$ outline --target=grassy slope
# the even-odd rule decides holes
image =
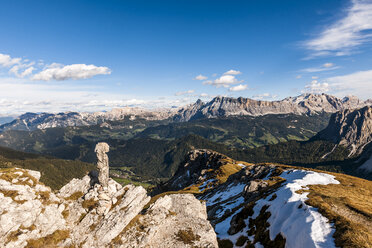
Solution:
[[[319,115],[307,116],[288,114],[290,115],[269,115],[254,117],[245,116],[241,117],[218,118],[208,119],[202,119],[188,122],[176,123],[170,123],[166,125],[160,125],[147,128],[142,132],[138,133],[136,137],[155,137],[159,139],[176,139],[191,134],[198,135],[211,141],[222,143],[230,147],[243,148],[251,148],[291,140],[307,140],[328,125],[329,114],[325,113]]]
[[[372,182],[370,181],[338,173],[329,173],[334,175],[341,184],[317,185],[310,185],[310,187],[307,204],[315,207],[319,209],[319,212],[333,222],[336,228],[335,237],[336,246],[343,247],[371,247],[372,243]]]
[[[320,213],[334,223],[336,230],[334,236],[337,247],[371,247],[372,243],[372,182],[364,179],[338,173],[326,172],[335,176],[335,177],[341,184],[317,185],[309,185],[309,192],[307,204],[318,208]],[[238,171],[234,166],[239,163],[244,163],[246,162],[236,161],[228,157],[223,160],[222,166],[216,172],[216,179],[224,179],[232,175]],[[188,193],[199,194],[206,191],[200,191],[197,184],[178,191],[164,192],[161,194],[154,196],[151,202],[153,202],[160,197],[167,194],[182,193]],[[278,171],[282,171],[288,169],[299,168],[297,167],[277,164]],[[225,183],[227,180],[219,180],[219,184]],[[300,167],[300,169],[311,170],[308,168]],[[324,173],[324,171],[316,170],[315,171]],[[280,176],[275,178],[280,179]]]
[[[40,171],[41,173],[41,177],[40,181],[49,186],[53,189],[58,189],[67,183],[73,178],[80,178],[96,167],[94,165],[78,161],[65,160],[33,154],[16,151],[6,148],[0,147],[0,168],[9,168],[16,167],[33,170]]]

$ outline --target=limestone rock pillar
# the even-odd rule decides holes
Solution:
[[[102,187],[107,189],[108,185],[109,175],[109,162],[108,157],[106,153],[109,152],[109,146],[107,143],[101,142],[96,145],[95,150],[97,157],[98,161],[97,162],[97,167],[99,171],[99,175],[98,178],[99,182]]]

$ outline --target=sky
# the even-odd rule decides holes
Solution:
[[[99,111],[126,106],[138,106],[148,108],[180,106],[194,102],[199,98],[206,102],[216,96],[247,97],[260,100],[277,100],[306,93],[326,93],[340,97],[354,95],[362,99],[372,98],[372,0],[247,0],[243,1],[201,0],[153,1],[73,0],[1,0],[0,5],[0,116],[16,115],[26,112]]]

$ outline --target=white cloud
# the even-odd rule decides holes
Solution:
[[[302,75],[298,75],[297,74],[296,79],[301,79],[302,77]]]
[[[238,91],[242,91],[247,89],[248,87],[248,85],[238,84],[240,85],[234,86],[229,88],[229,91],[233,92]]]
[[[197,76],[193,79],[196,80],[206,80],[207,78],[207,77],[200,74],[200,75]]]
[[[364,43],[371,41],[372,36],[370,31],[372,30],[372,2],[368,0],[353,0],[351,6],[345,10],[346,13],[344,17],[323,30],[318,36],[311,40],[305,42],[305,47],[308,49],[313,51],[313,53],[310,57],[315,57],[329,55],[341,56],[350,54],[352,49]]]
[[[0,66],[7,67],[21,63],[22,58],[13,58],[9,55],[3,54],[0,53]]]
[[[352,94],[365,99],[371,98],[372,86],[372,70],[368,70],[366,71],[360,71],[345,75],[332,77],[328,78],[325,80],[332,88],[332,92],[342,96],[348,95]]]
[[[224,75],[237,75],[241,74],[241,72],[236,70],[230,70],[226,72],[225,71]]]
[[[98,75],[110,74],[111,70],[107,67],[99,67],[94,65],[78,64],[64,65],[56,63],[53,63],[44,67],[42,70],[35,74],[33,72],[41,69],[39,68],[45,64],[41,62],[36,63],[27,59],[13,58],[9,55],[3,54],[0,53],[0,67],[4,67],[8,68],[10,74],[20,78],[27,77],[33,80],[47,81],[54,80],[82,79],[86,79]]]
[[[210,96],[206,93],[202,93],[201,92],[200,97],[204,97],[202,98],[207,97],[208,97]]]
[[[148,97],[142,99],[136,96],[125,94],[121,92],[113,92],[107,91],[106,85],[96,85],[92,84],[86,85],[77,84],[73,82],[53,83],[53,84],[41,82],[31,82],[25,78],[17,78],[13,77],[3,78],[0,77],[0,115],[10,116],[22,114],[26,112],[51,112],[55,113],[69,111],[86,111],[91,112],[107,110],[128,106],[149,108],[150,109],[163,107],[182,106],[195,101],[195,97],[191,97],[189,101],[169,96],[164,99],[160,99]]]
[[[328,83],[324,82],[325,83],[318,82],[318,80],[312,80],[310,84],[306,85],[304,90],[301,92],[306,93],[304,92],[313,93],[325,93],[329,91],[330,89],[330,85]]]
[[[213,81],[207,81],[203,82],[203,84],[208,85],[212,85],[218,87],[222,87],[220,86],[227,88],[229,87],[229,85],[237,84],[243,81],[238,81],[234,75],[222,75],[222,76],[218,78]]]
[[[98,67],[94,65],[78,64],[74,64],[70,65],[63,66],[59,65],[53,65],[52,67],[44,69],[44,70],[36,74],[31,77],[32,80],[46,81],[55,80],[59,81],[71,79],[85,79],[90,78],[97,75],[104,75],[111,74],[111,70],[107,67]]]
[[[321,66],[317,67],[314,67],[303,69],[300,71],[306,73],[311,73],[318,72],[334,70],[340,68],[339,66],[336,66],[332,63],[326,63]]]
[[[262,94],[254,95],[252,98],[256,100],[275,100],[278,96],[279,95],[275,95],[268,93],[264,93]]]
[[[310,78],[314,79],[318,79],[318,76],[313,76]]]
[[[10,74],[14,74],[16,76],[22,78],[31,75],[32,73],[35,69],[32,65],[35,64],[32,62],[28,64],[23,64],[21,63],[13,66],[9,71]],[[23,72],[20,72],[21,71]]]
[[[178,96],[191,94],[195,92],[195,90],[190,90],[186,91],[176,92],[175,95]]]
[[[323,63],[323,67],[327,68],[335,66],[334,65],[334,64],[329,62],[324,64]]]

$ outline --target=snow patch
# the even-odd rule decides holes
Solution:
[[[281,177],[286,179],[286,183],[275,192],[277,196],[273,201],[265,200],[272,198],[269,196],[256,202],[254,209],[254,214],[251,218],[256,218],[263,206],[268,205],[268,211],[272,214],[268,220],[270,224],[269,230],[272,241],[280,232],[286,239],[286,247],[290,248],[293,247],[312,247],[316,248],[325,247],[335,247],[333,236],[334,230],[328,220],[318,212],[316,208],[306,205],[305,203],[308,193],[296,193],[296,191],[303,189],[309,189],[305,186],[312,185],[340,184],[332,175],[310,171],[300,170],[289,170],[282,173]]]
[[[243,168],[247,167],[246,166],[246,165],[240,163],[237,165]]]
[[[206,198],[207,202],[206,205],[209,206],[213,205],[218,202],[222,202],[239,194],[243,192],[245,185],[246,184],[238,183],[240,184],[232,185],[228,186],[224,191],[219,191],[214,194],[207,199]]]

